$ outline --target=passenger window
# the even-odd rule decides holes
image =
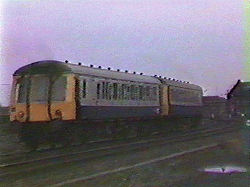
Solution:
[[[153,100],[157,100],[157,88],[155,87],[153,87],[153,94],[152,92],[153,96]]]
[[[121,95],[122,90],[120,89],[122,89],[121,84],[116,85],[118,86],[118,93],[117,93],[119,101],[121,98],[122,100]]]
[[[105,84],[105,99],[108,99],[109,85],[109,83],[107,81]]]
[[[146,93],[145,96],[146,94],[145,100],[150,100],[150,87],[148,85],[146,88]]]
[[[127,86],[126,93],[127,91],[126,98],[128,100],[130,100],[130,86],[129,85],[125,85]]]
[[[100,99],[100,83],[98,83],[97,86],[97,99]]]
[[[26,78],[22,78],[22,80],[21,78],[19,82],[18,85],[19,83],[18,98],[18,103],[24,103],[26,101],[27,89],[28,83],[28,79]]]
[[[117,91],[118,93],[117,83],[113,83],[113,99],[115,99],[116,101],[117,97]]]
[[[82,89],[83,87],[82,93],[82,97],[85,98],[86,98],[86,80],[83,80],[83,82]]]
[[[130,96],[131,94],[131,99],[134,100],[135,100],[135,86],[133,85],[131,85],[131,92]]]
[[[102,82],[102,99],[105,99],[105,82]]]
[[[143,100],[143,86],[139,86],[139,100]]]
[[[111,100],[112,98],[112,93],[113,89],[112,88],[112,84],[109,84],[108,87],[108,99]]]
[[[121,99],[125,99],[125,84],[122,84],[121,95]]]
[[[139,90],[139,87],[137,85],[135,88],[135,100],[139,100],[139,92],[138,94]]]

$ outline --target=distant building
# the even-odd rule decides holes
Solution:
[[[227,100],[225,98],[217,96],[204,96],[202,100],[203,102],[203,117],[206,118],[217,119],[221,119],[227,117],[228,117],[227,104]]]
[[[230,111],[232,114],[233,115],[242,116],[242,115],[247,117],[250,118],[250,82],[241,82],[239,79],[237,82],[227,95],[228,103]]]

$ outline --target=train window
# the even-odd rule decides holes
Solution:
[[[135,100],[135,86],[133,85],[131,85],[131,92],[130,96],[132,100]]]
[[[126,88],[125,84],[122,84],[121,89],[121,99],[125,99],[125,86]]]
[[[67,81],[67,77],[63,76],[62,76],[58,78],[52,83],[52,87],[51,91],[52,95],[51,100],[54,101],[64,101],[66,98],[66,91]]]
[[[111,100],[112,98],[112,94],[113,88],[112,84],[109,84],[108,89],[108,99]]]
[[[143,92],[142,91],[143,95],[143,101],[147,100],[146,99],[146,87],[142,86],[144,87],[142,88]]]
[[[97,99],[100,99],[100,86],[101,86],[99,82],[97,85]]]
[[[157,88],[155,87],[153,87],[152,92],[153,96],[153,100],[157,100]]]
[[[119,101],[121,98],[122,100],[121,95],[122,91],[122,87],[121,84],[118,84],[118,93],[117,93]]]
[[[27,90],[28,83],[28,79],[27,78],[24,78],[20,79],[20,80],[18,84],[19,85],[18,94],[18,103],[22,103],[26,102]]]
[[[150,100],[150,86],[146,86],[145,91],[145,100]]]
[[[86,98],[86,80],[83,80],[82,83],[83,83],[82,86],[82,97],[85,98]]]
[[[43,102],[47,101],[48,97],[49,80],[49,78],[47,77],[41,77],[43,76],[36,77],[36,76],[31,78],[31,87],[30,91],[31,101],[34,102]]]
[[[139,98],[139,87],[137,86],[135,86],[135,100],[138,100]]]
[[[126,99],[129,100],[130,100],[130,85],[126,85]]]
[[[102,82],[102,99],[105,99],[105,82]]]
[[[139,86],[139,100],[143,100],[143,86]]]
[[[108,99],[109,87],[109,83],[107,81],[105,84],[105,99]]]
[[[117,99],[117,95],[118,91],[117,83],[113,83],[113,99],[117,100],[115,99]]]

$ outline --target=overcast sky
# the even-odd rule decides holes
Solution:
[[[151,75],[155,74],[187,81],[200,85],[206,90],[206,95],[220,95],[224,93],[239,79],[243,79],[243,69],[244,65],[243,52],[243,2],[239,0],[132,0],[113,0],[65,1],[61,0],[45,1],[14,1],[0,0],[0,84],[11,82],[11,76],[15,69],[26,64],[45,59],[68,60],[76,63],[80,61],[87,65],[91,64],[145,73]],[[2,97],[0,94],[0,103],[9,103],[2,91]],[[0,85],[2,90],[7,90],[8,86]]]

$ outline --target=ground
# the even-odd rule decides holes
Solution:
[[[250,186],[250,161],[244,153],[244,140],[243,131],[237,131],[212,137],[208,137],[190,141],[168,144],[152,147],[138,151],[131,152],[124,150],[124,153],[94,159],[84,160],[85,161],[56,165],[49,168],[45,168],[32,172],[27,172],[14,176],[0,179],[0,186],[51,186],[66,181],[92,175],[130,165],[132,165],[161,157],[207,145],[216,144],[220,146],[179,157],[165,160],[151,164],[141,166],[114,173],[96,177],[84,181],[80,180],[75,183],[71,183],[63,186],[85,186],[89,187],[93,186],[110,187],[142,187],[146,186],[150,187],[171,186],[187,186],[194,187],[192,186],[203,187],[218,186],[246,187]],[[212,166],[238,166],[246,168],[246,172],[235,174],[213,174],[203,172],[204,168]]]

